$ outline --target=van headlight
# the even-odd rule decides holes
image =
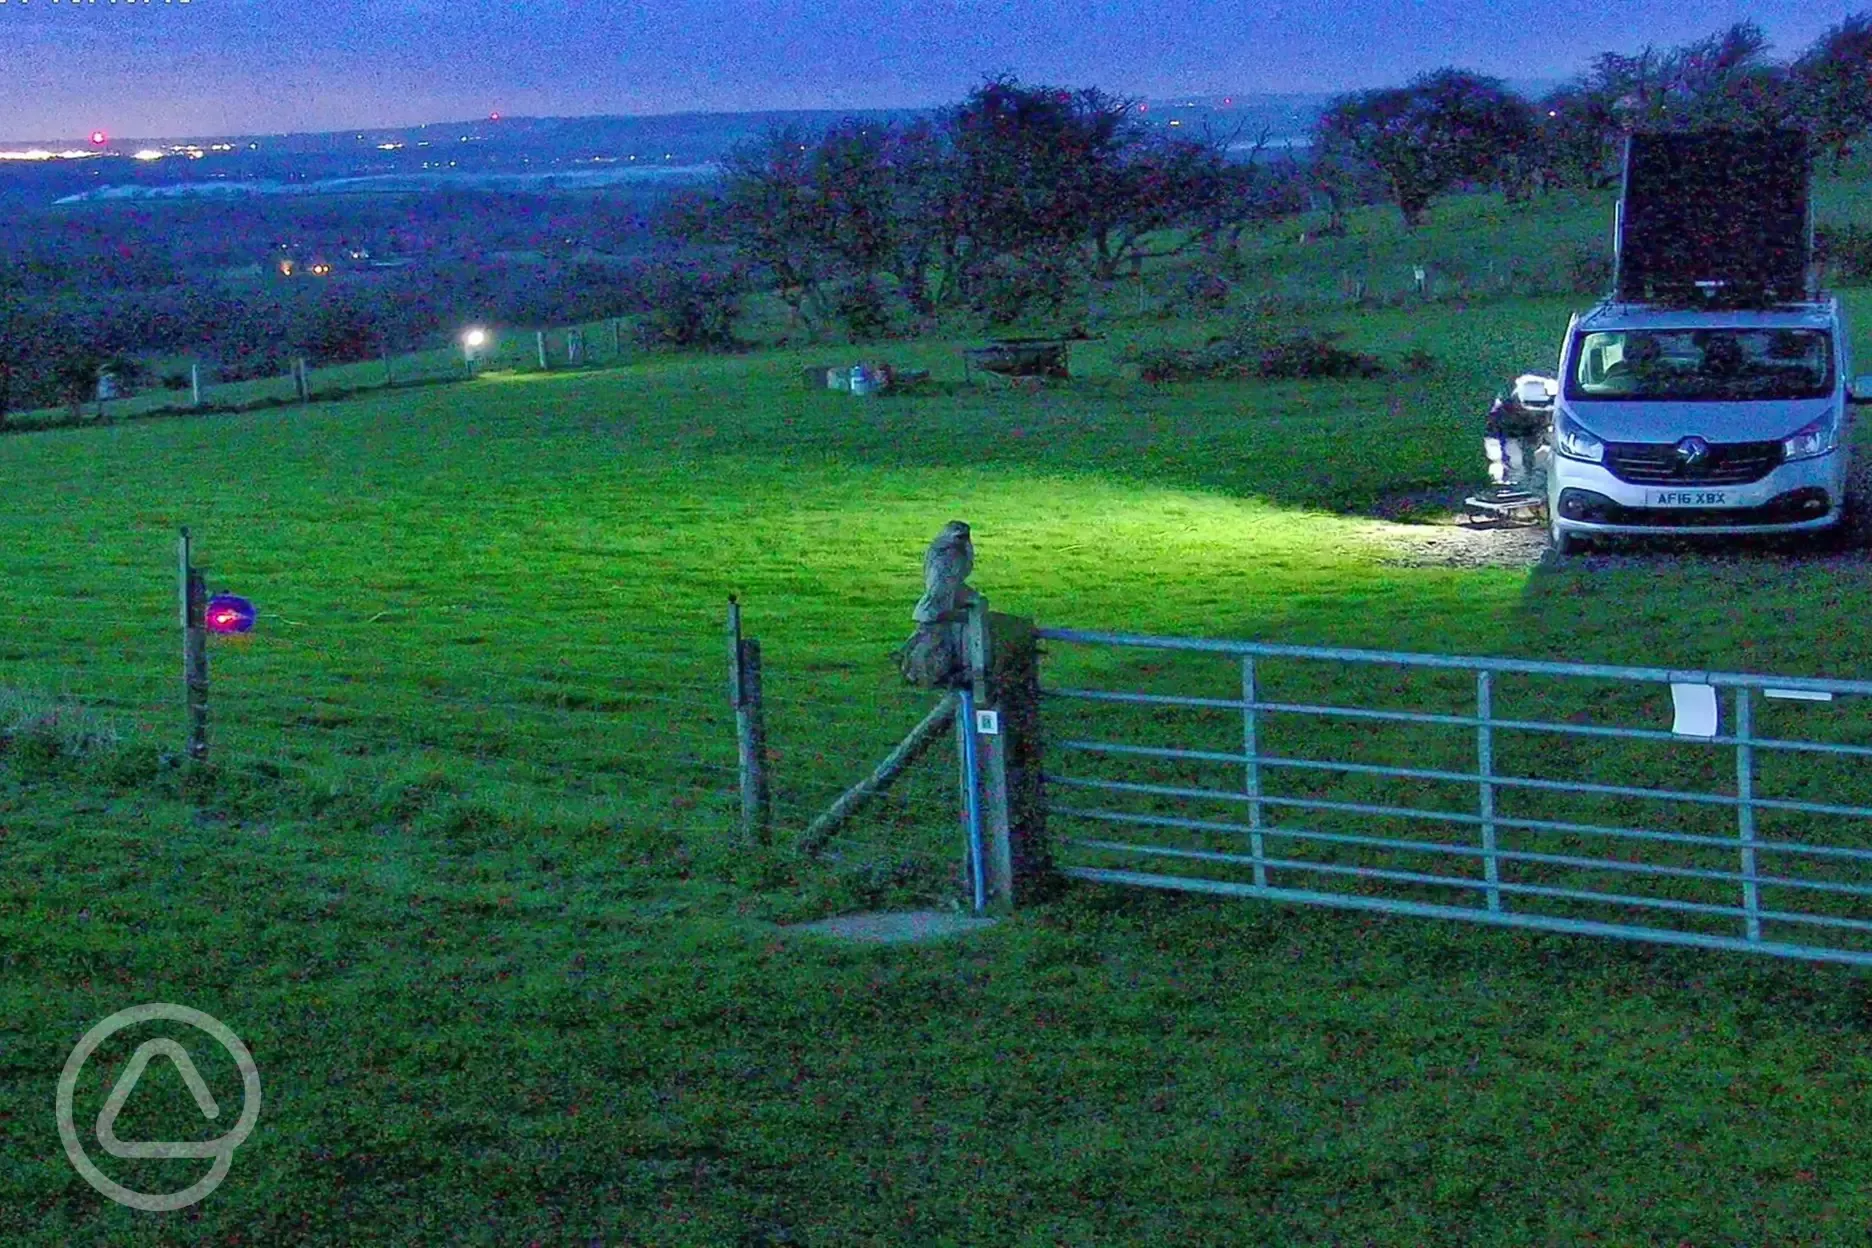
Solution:
[[[1783,440],[1784,460],[1791,461],[1822,456],[1836,450],[1838,442],[1838,420],[1834,414],[1830,413],[1805,426]]]
[[[1565,411],[1556,407],[1554,422],[1556,448],[1561,455],[1572,459],[1590,462],[1603,462],[1605,447],[1601,440],[1574,422]]]

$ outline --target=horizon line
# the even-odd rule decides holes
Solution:
[[[793,116],[817,115],[854,116],[888,113],[916,114],[952,107],[953,101],[916,105],[880,105],[845,108],[759,108],[723,110],[685,109],[662,112],[559,114],[501,114],[410,123],[342,126],[322,129],[263,130],[110,136],[110,144],[191,140],[235,140],[313,138],[349,133],[366,135],[418,130],[426,128],[530,122],[590,122],[698,117]],[[1236,93],[1214,92],[1129,97],[1147,105],[1177,107],[1176,101],[1195,101],[1198,105],[1222,101],[1269,101],[1329,98],[1339,92],[1309,91],[1281,92],[1257,91]],[[65,137],[0,138],[0,144],[44,146],[60,145],[83,147],[91,142],[90,133]]]

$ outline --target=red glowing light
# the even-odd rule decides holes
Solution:
[[[103,145],[107,140],[107,134],[102,130],[94,130],[90,136],[91,143],[95,145]]]
[[[252,629],[256,615],[253,605],[246,599],[230,594],[217,594],[205,605],[204,622],[207,631],[218,634],[245,633]]]
[[[493,122],[498,122],[500,119],[500,114],[497,112],[491,112],[488,119]]]

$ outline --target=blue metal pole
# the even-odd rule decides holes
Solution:
[[[973,910],[979,915],[985,910],[985,859],[979,797],[979,771],[975,736],[973,691],[965,686],[958,690],[960,701],[958,713],[961,717],[962,763],[964,774],[965,812]]]

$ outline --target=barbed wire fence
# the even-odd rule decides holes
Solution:
[[[505,813],[540,824],[668,833],[727,852],[761,851],[931,902],[961,904],[965,837],[956,747],[944,739],[836,828],[812,856],[797,853],[804,832],[929,713],[940,695],[904,685],[881,649],[875,671],[845,664],[832,683],[825,672],[781,665],[760,672],[757,710],[764,732],[754,764],[766,783],[760,826],[749,827],[742,795],[751,762],[741,748],[733,662],[721,626],[695,612],[617,629],[614,647],[589,649],[517,639],[482,646],[472,661],[410,652],[373,613],[321,618],[303,610],[262,615],[254,632],[219,634],[209,627],[211,599],[184,550],[177,578],[186,586],[179,630],[171,624],[166,656],[143,646],[119,654],[137,661],[61,668],[56,679],[37,689],[0,688],[0,745],[11,751],[76,754],[135,745],[174,769],[196,768],[298,785],[390,824],[450,810]]]

